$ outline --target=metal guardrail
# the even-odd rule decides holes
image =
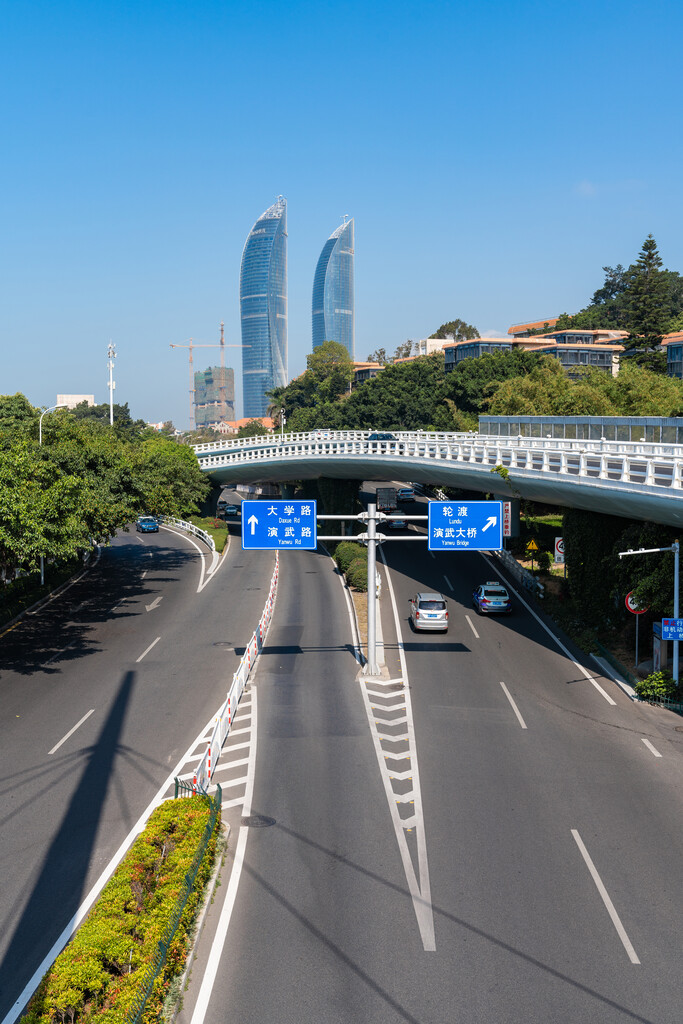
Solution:
[[[234,675],[224,703],[216,716],[213,732],[205,753],[195,771],[192,784],[193,792],[207,792],[220,755],[222,747],[232,726],[233,718],[255,661],[262,648],[272,616],[276,593],[279,571],[279,554],[276,552],[276,562],[267,599],[257,628],[252,635]]]
[[[164,523],[193,534],[206,543],[212,552],[216,551],[214,539],[206,532],[197,527],[193,524],[170,516],[160,516],[159,519]]]
[[[537,580],[535,576],[517,562],[517,560],[506,550],[491,552],[496,556],[515,579],[526,589],[535,594],[540,598],[544,598],[544,586]]]
[[[131,1006],[124,1018],[126,1024],[139,1024],[155,981],[163,969],[171,942],[172,942],[194,885],[219,815],[222,804],[222,788],[218,785],[214,796],[210,797],[206,794],[200,794],[211,804],[211,812],[201,841],[186,875],[172,914],[159,941],[155,958],[141,977]],[[178,794],[178,780],[176,780],[176,797]]]

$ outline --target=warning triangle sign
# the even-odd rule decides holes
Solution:
[[[528,551],[539,551],[538,546],[535,541],[536,540],[531,539],[527,544],[526,546]]]

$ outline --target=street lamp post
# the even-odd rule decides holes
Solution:
[[[625,556],[638,555],[650,553],[669,552],[674,552],[674,600],[673,617],[678,620],[679,614],[679,579],[680,545],[677,539],[670,547],[650,549],[629,550],[624,552],[619,552],[619,559]],[[676,687],[679,681],[679,640],[673,640],[673,676]]]
[[[59,408],[65,408],[67,403],[60,403],[44,410],[39,419],[39,446],[42,446],[42,422],[43,418],[46,414]],[[40,580],[41,586],[44,585],[44,555],[40,554]]]

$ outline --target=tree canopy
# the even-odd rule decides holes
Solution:
[[[468,340],[480,337],[477,328],[460,319],[457,319],[443,324],[429,337],[432,339],[447,339],[451,338],[455,341],[459,341]]]
[[[113,429],[101,417],[79,415],[58,409],[43,420],[42,445],[38,441],[38,420],[41,412],[30,405],[23,395],[0,396],[0,567],[8,577],[18,570],[35,571],[41,557],[61,561],[90,546],[91,541],[103,542],[141,513],[186,515],[195,511],[209,488],[192,449],[149,430],[140,431],[130,416]]]

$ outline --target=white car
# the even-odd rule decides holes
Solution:
[[[441,593],[427,592],[418,592],[410,600],[410,620],[413,627],[416,631],[448,631],[448,611],[445,597]]]

